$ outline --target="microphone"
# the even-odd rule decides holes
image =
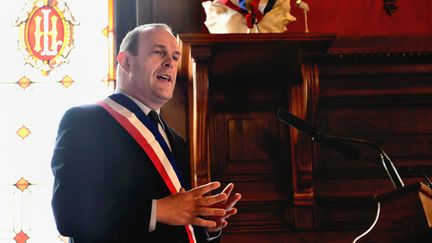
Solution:
[[[303,120],[283,109],[279,108],[277,112],[277,116],[280,121],[299,130],[306,133],[311,136],[313,141],[325,145],[330,148],[356,159],[361,158],[382,165],[387,173],[395,188],[400,188],[405,186],[398,172],[393,163],[389,157],[381,147],[377,144],[373,142],[366,140],[361,139],[326,135],[319,132],[316,127],[313,126]],[[369,158],[363,155],[359,150],[354,147],[347,145],[346,142],[362,144],[367,145],[372,148],[378,151],[380,156],[381,161],[379,162],[374,159]]]
[[[279,120],[286,124],[291,126],[301,131],[305,132],[311,136],[314,137],[316,136],[318,132],[316,128],[309,124],[305,121],[292,114],[285,110],[281,108],[279,108],[277,112],[277,116]]]
[[[333,139],[326,135],[319,133],[316,128],[305,121],[292,114],[282,108],[278,108],[277,115],[280,121],[297,129],[298,130],[306,133],[312,137],[312,140],[327,146],[337,151],[356,159],[361,157],[361,153],[357,149],[342,143]]]

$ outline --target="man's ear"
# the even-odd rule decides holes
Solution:
[[[120,67],[124,72],[129,72],[130,70],[131,63],[131,59],[130,54],[126,51],[122,51],[124,52],[120,52],[117,56],[117,60]]]

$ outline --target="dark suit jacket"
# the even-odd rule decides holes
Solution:
[[[101,107],[97,105],[88,105],[73,108],[67,111],[60,122],[55,148],[52,160],[52,168],[55,178],[52,205],[58,230],[62,235],[72,237],[74,241],[79,243],[88,242],[188,242],[184,226],[172,226],[157,224],[155,232],[148,233],[151,209],[151,200],[164,197],[170,194],[166,186],[146,154],[129,134]],[[182,170],[185,182],[189,183],[190,173],[186,146],[184,140],[168,126],[167,133],[173,153]],[[198,242],[206,242],[205,232],[202,228],[194,227],[196,237]],[[191,187],[186,183],[185,188]]]

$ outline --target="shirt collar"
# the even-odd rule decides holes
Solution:
[[[147,106],[141,102],[139,100],[128,94],[122,90],[118,89],[120,90],[117,90],[117,93],[120,93],[126,96],[134,101],[145,114],[145,115],[149,115],[147,114],[153,109],[151,109]],[[155,110],[154,109],[160,117],[160,109],[156,109],[158,110]]]
[[[147,106],[141,102],[139,100],[128,94],[124,91],[120,89],[116,90],[116,93],[120,93],[126,96],[134,101],[138,106],[145,114],[146,115],[148,115],[152,109],[151,109]],[[156,109],[158,110],[153,110],[157,112],[159,120],[160,125],[161,125],[163,130],[165,130],[165,126],[160,117],[160,109]]]

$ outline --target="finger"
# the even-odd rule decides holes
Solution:
[[[220,187],[220,183],[218,182],[211,182],[204,185],[202,185],[191,190],[188,192],[192,193],[192,195],[196,197],[199,196],[203,195]]]
[[[230,195],[234,187],[234,184],[233,183],[229,183],[224,189],[222,192],[223,193],[227,194],[227,196],[231,196]]]
[[[217,226],[217,227],[221,226],[223,220],[225,220],[224,216],[222,217],[216,217],[214,216],[210,218],[212,221],[216,222]]]
[[[218,194],[216,195],[203,197],[199,199],[198,205],[205,206],[209,206],[226,201],[228,197],[227,196],[226,194]]]
[[[201,218],[194,218],[196,219],[192,220],[191,224],[194,225],[203,227],[212,228],[216,227],[217,226],[216,222],[212,221],[213,220],[208,220]]]
[[[226,219],[233,215],[237,214],[237,209],[235,208],[230,209],[232,210],[227,211],[224,217],[224,219]]]
[[[239,193],[234,194],[230,199],[229,197],[229,199],[226,206],[226,209],[229,210],[234,207],[237,202],[241,199],[241,194]]]
[[[197,210],[197,215],[204,216],[222,217],[226,215],[226,210],[217,208],[209,208],[203,207],[198,209]]]
[[[224,222],[223,220],[221,225],[223,229],[224,228],[228,225],[228,222],[224,220]]]
[[[206,228],[208,232],[215,232],[220,231],[222,228],[226,227],[227,223],[227,221],[223,220],[224,219],[218,218],[221,219],[214,222],[216,222],[216,226],[214,227],[208,227]],[[214,220],[213,218],[212,220]]]

